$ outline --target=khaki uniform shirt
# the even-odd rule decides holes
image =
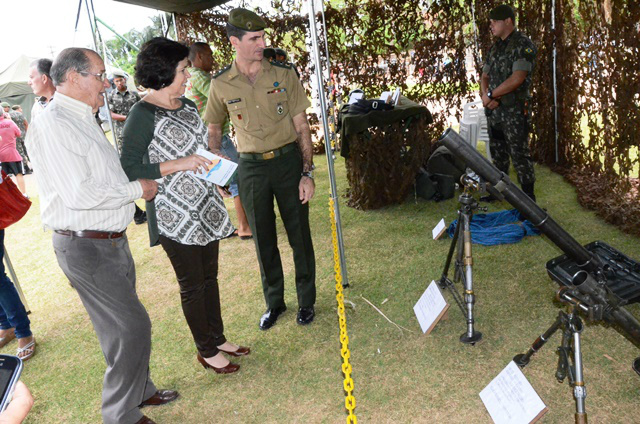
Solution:
[[[253,85],[249,82],[248,78],[239,72],[234,61],[232,65],[215,76],[211,83],[204,120],[209,123],[223,125],[228,114],[236,130],[237,150],[241,153],[261,153],[273,150],[295,141],[297,137],[292,118],[306,110],[311,105],[292,66],[278,63],[273,64],[264,59],[262,63],[262,69]]]

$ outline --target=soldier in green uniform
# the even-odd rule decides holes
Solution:
[[[23,167],[25,175],[33,173],[29,165],[29,159],[28,155],[24,141],[28,127],[28,122],[24,116],[20,105],[13,105],[9,113],[11,118],[21,131],[21,136],[16,138],[16,148],[23,159]]]
[[[122,151],[122,133],[126,119],[130,111],[134,104],[140,101],[140,96],[137,92],[129,90],[127,86],[127,79],[125,74],[120,71],[115,71],[113,75],[113,83],[117,87],[108,94],[109,107],[111,112],[111,116],[114,126],[114,136],[119,153]]]
[[[284,299],[284,276],[278,248],[274,207],[275,197],[293,252],[298,305],[297,322],[302,325],[311,323],[315,315],[315,260],[308,218],[309,211],[308,204],[314,193],[312,145],[306,110],[310,105],[303,88],[291,65],[277,62],[270,62],[263,57],[265,20],[249,10],[238,8],[230,11],[226,34],[237,54],[234,62],[214,77],[211,84],[204,120],[209,123],[209,147],[214,152],[220,152],[223,125],[228,115],[237,131],[238,169],[238,183],[241,200],[245,208],[256,246],[267,310],[260,320],[260,329],[268,330],[286,309]]]
[[[523,191],[535,201],[534,189],[535,177],[533,163],[528,142],[529,126],[529,111],[531,76],[535,65],[536,47],[529,38],[515,28],[515,13],[509,5],[501,5],[491,10],[489,15],[492,34],[499,38],[490,49],[483,67],[480,85],[480,92],[488,122],[490,139],[490,148],[492,159],[496,167],[508,175],[509,170],[509,161],[512,161]]]

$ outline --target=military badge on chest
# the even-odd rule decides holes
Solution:
[[[283,115],[284,111],[284,105],[283,107],[282,103],[278,103],[276,107],[277,114],[279,115]]]

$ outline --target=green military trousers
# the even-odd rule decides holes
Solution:
[[[274,203],[275,198],[293,253],[295,268],[295,280],[299,307],[310,307],[314,305],[316,296],[315,279],[315,260],[309,224],[309,210],[308,203],[303,205],[299,199],[299,185],[302,168],[302,160],[298,148],[269,160],[259,160],[240,158],[238,162],[238,184],[239,192],[254,238],[267,308],[272,309],[284,306],[284,277],[277,237]]]

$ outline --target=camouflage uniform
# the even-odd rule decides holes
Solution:
[[[128,90],[121,92],[114,88],[108,95],[109,106],[111,111],[117,114],[127,116],[134,104],[141,100],[138,92],[132,92]],[[114,130],[114,137],[119,152],[122,152],[122,131],[126,121],[117,121],[113,120]]]
[[[510,156],[516,171],[521,185],[529,185],[535,182],[534,170],[528,141],[529,127],[529,112],[528,107],[530,100],[529,88],[531,84],[531,76],[535,65],[536,47],[529,38],[519,31],[515,30],[504,40],[499,39],[490,49],[482,71],[489,76],[489,83],[488,90],[492,91],[512,75],[515,70],[527,71],[526,79],[516,90],[499,98],[500,106],[493,110],[485,109],[489,126],[490,140],[490,149],[493,162],[498,169],[508,174]]]
[[[11,118],[21,131],[21,136],[16,138],[16,148],[19,153],[23,159],[22,162],[25,173],[30,173],[31,171],[30,167],[26,164],[29,160],[27,153],[26,147],[24,143],[24,138],[26,137],[25,118],[23,114],[16,110],[13,110],[9,112]]]

